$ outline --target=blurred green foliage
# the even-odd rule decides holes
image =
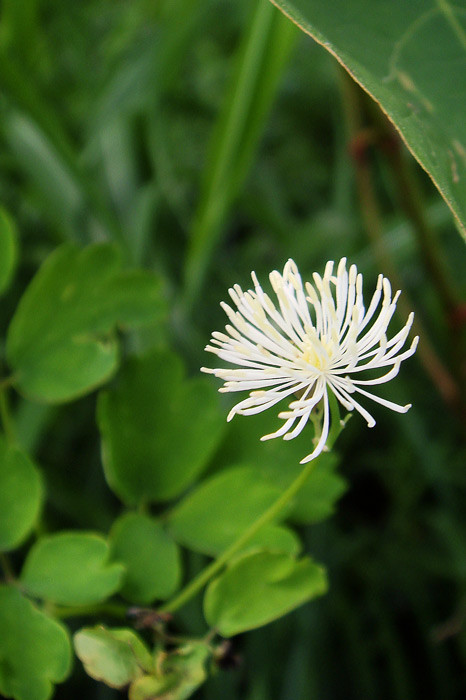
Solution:
[[[145,558],[125,542],[122,507],[104,480],[94,392],[60,407],[56,402],[87,393],[123,367],[99,397],[99,426],[103,434],[107,479],[124,501],[148,507],[141,495],[147,484],[132,464],[109,460],[109,445],[122,439],[122,414],[141,459],[171,460],[170,441],[181,455],[195,452],[180,475],[168,464],[163,485],[151,483],[147,497],[153,512],[138,514],[149,540],[161,537],[159,517],[174,537],[162,548],[172,577],[160,588],[141,589],[137,575],[128,578],[122,592],[137,602],[168,597],[178,584],[177,547],[182,543],[185,580],[189,580],[220,545],[190,528],[188,514],[198,491],[235,468],[256,469],[265,493],[288,484],[304,451],[300,441],[259,443],[265,417],[241,418],[222,426],[230,400],[219,401],[218,422],[197,411],[192,387],[201,386],[202,402],[214,406],[214,380],[197,378],[210,331],[226,323],[218,304],[234,282],[249,287],[251,269],[261,278],[293,256],[305,277],[343,255],[359,265],[369,288],[379,272],[395,272],[421,323],[430,352],[419,353],[383,395],[414,408],[401,417],[376,406],[377,427],[369,432],[359,416],[352,417],[336,445],[340,464],[320,464],[288,518],[298,525],[303,550],[328,568],[329,593],[267,627],[235,638],[217,659],[219,670],[196,693],[205,700],[348,700],[364,698],[457,700],[465,695],[464,667],[466,652],[466,548],[464,415],[460,398],[464,381],[464,333],[465,251],[447,206],[358,87],[346,83],[334,59],[264,2],[209,0],[87,0],[83,3],[3,0],[0,31],[0,189],[1,213],[2,359],[12,370],[36,372],[49,353],[35,353],[35,342],[10,327],[8,353],[5,334],[24,290],[44,259],[93,243],[92,251],[119,248],[122,268],[119,279],[136,278],[154,292],[152,320],[141,293],[135,293],[146,326],[122,335],[118,315],[107,309],[118,295],[89,282],[79,316],[108,298],[100,323],[80,326],[93,353],[112,349],[112,358],[96,376],[83,378],[60,396],[15,379],[25,395],[2,388],[1,410],[9,460],[18,460],[31,486],[10,483],[8,488],[29,490],[24,529],[10,530],[9,512],[0,514],[4,550],[23,542],[34,526],[36,541],[29,553],[24,545],[1,562],[6,583],[22,570],[22,583],[32,596],[44,597],[44,555],[53,557],[57,576],[65,554],[80,572],[95,563],[97,583],[112,577],[105,595],[117,588],[122,562],[132,572]],[[2,584],[0,619],[0,692],[41,700],[69,671],[69,645],[63,625]],[[174,698],[195,689],[205,678],[206,646],[190,648],[165,660]],[[24,661],[38,692],[6,686],[5,663],[16,669],[17,650],[28,646],[29,634],[46,636],[57,651],[45,661],[37,644]],[[66,684],[57,686],[55,698],[115,698],[123,695],[88,678],[78,662]],[[167,414],[150,416],[151,400],[166,401],[171,389],[150,374],[131,398],[124,383],[144,363],[158,365],[161,381],[172,372],[177,387]],[[202,635],[206,628],[199,599],[177,613],[172,627],[180,634]],[[101,622],[112,626],[122,609],[108,605],[97,619],[82,614],[71,618],[70,630]],[[29,320],[39,325],[46,310],[51,328],[59,310],[47,296],[36,298]],[[103,643],[105,665],[120,642],[117,634],[87,635]],[[53,347],[64,370],[73,359],[66,334]],[[159,502],[192,488],[179,507],[163,512]],[[137,676],[134,693],[155,692],[153,676]],[[41,483],[27,454],[41,467],[47,494],[40,520]],[[56,535],[59,530],[76,531],[81,561],[69,549],[71,533]],[[198,430],[183,444],[192,412]],[[151,433],[151,423],[164,417],[163,434]],[[148,672],[136,653],[127,663]],[[10,641],[17,624],[23,631],[14,644]],[[345,485],[349,488],[329,520]],[[145,425],[146,445],[136,432]],[[30,394],[49,405],[25,399]],[[72,273],[71,262],[59,278]]]

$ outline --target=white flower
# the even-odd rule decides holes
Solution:
[[[392,298],[390,281],[380,275],[369,307],[365,310],[362,293],[362,277],[354,264],[346,271],[346,257],[338,263],[337,273],[333,275],[334,261],[327,262],[323,278],[314,272],[314,285],[306,283],[305,290],[294,260],[287,261],[282,275],[276,270],[270,274],[270,282],[278,300],[278,308],[263,290],[253,272],[254,290],[243,292],[238,284],[228,291],[238,311],[225,303],[221,304],[231,323],[226,326],[226,333],[213,332],[211,342],[205,349],[231,364],[238,365],[239,369],[201,369],[225,381],[222,392],[249,391],[249,397],[236,404],[227,416],[230,421],[235,414],[250,415],[264,411],[286,398],[295,395],[287,410],[278,414],[285,422],[276,432],[263,436],[262,440],[279,437],[289,440],[300,434],[317,405],[323,412],[321,433],[314,450],[300,462],[305,463],[317,457],[325,448],[330,426],[328,389],[348,411],[357,410],[372,428],[375,424],[374,418],[354,397],[358,393],[400,413],[406,412],[412,405],[401,406],[370,393],[363,387],[385,383],[397,375],[402,361],[414,353],[418,342],[417,336],[409,348],[401,352],[413,322],[413,312],[409,315],[406,326],[389,340],[386,335],[400,292]],[[357,379],[362,371],[389,368],[388,372],[374,379]]]

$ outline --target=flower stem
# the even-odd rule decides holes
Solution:
[[[315,460],[306,464],[298,476],[272,505],[234,542],[213,562],[202,571],[170,602],[160,608],[160,612],[173,612],[181,607],[197,593],[228,561],[250,541],[261,528],[275,519],[298,492],[314,468]]]
[[[255,521],[214,561],[203,570],[174,598],[160,608],[158,612],[167,612],[172,613],[179,609],[199,592],[208,582],[217,573],[267,524],[274,521],[297,494],[314,469],[317,463],[318,459],[306,463],[303,469],[287,488],[271,506]],[[327,444],[328,449],[331,448],[342,429],[340,421],[338,404],[333,394],[329,391],[329,400],[332,417],[331,428]]]

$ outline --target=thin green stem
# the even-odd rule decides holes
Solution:
[[[208,566],[184,588],[176,598],[160,608],[160,612],[174,612],[195,596],[213,576],[220,571],[229,560],[236,554],[267,524],[273,521],[298,492],[315,467],[315,462],[308,462],[298,476],[272,505],[229,547],[213,562]]]
[[[255,521],[214,561],[203,570],[173,599],[160,608],[158,612],[167,612],[172,613],[179,609],[199,592],[208,582],[217,573],[266,525],[276,520],[300,490],[316,466],[318,460],[314,460],[305,464],[304,468],[296,478],[270,507]],[[329,392],[329,399],[332,418],[331,428],[327,442],[327,449],[331,448],[342,428],[339,416],[338,404],[333,394]]]

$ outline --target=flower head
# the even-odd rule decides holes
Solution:
[[[418,342],[417,336],[408,349],[403,350],[415,315],[410,314],[404,328],[388,340],[387,329],[394,312],[400,291],[392,297],[390,281],[380,274],[370,305],[365,309],[362,291],[362,276],[353,264],[346,270],[346,258],[342,258],[334,275],[334,261],[327,262],[323,277],[314,272],[314,284],[306,283],[304,287],[294,260],[288,260],[282,274],[274,270],[269,277],[279,305],[265,293],[253,272],[254,290],[243,291],[238,284],[228,291],[237,309],[221,302],[230,321],[225,333],[213,332],[211,342],[205,349],[239,368],[202,370],[224,380],[223,392],[249,391],[249,397],[236,404],[226,418],[230,421],[235,414],[250,415],[264,411],[288,397],[292,397],[287,410],[277,415],[286,422],[275,432],[264,436],[262,440],[281,437],[286,440],[292,439],[300,433],[318,405],[323,414],[321,432],[314,450],[300,462],[305,463],[317,457],[325,448],[330,426],[329,389],[348,411],[357,410],[366,420],[369,427],[375,426],[375,419],[355,398],[359,394],[400,413],[406,412],[411,405],[401,406],[371,393],[364,387],[385,383],[397,375],[402,361],[414,353]],[[378,378],[360,379],[362,371],[384,369]]]

